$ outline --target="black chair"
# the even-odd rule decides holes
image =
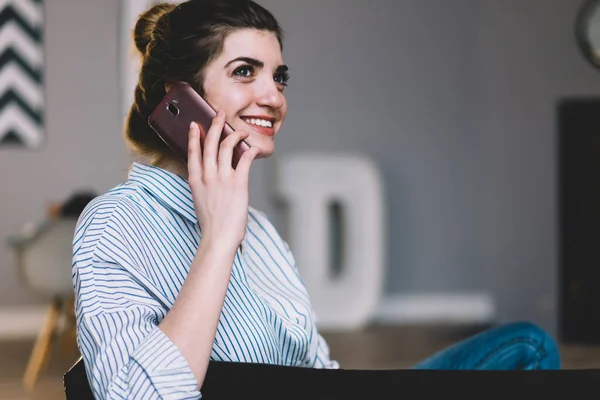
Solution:
[[[71,400],[77,399],[78,400],[95,400],[88,381],[84,364],[83,359],[80,357],[76,362],[63,376],[63,384],[65,391],[66,399]]]
[[[202,388],[203,400],[223,400],[249,398],[272,399],[316,399],[320,400],[347,399],[439,399],[454,395],[462,399],[511,398],[552,398],[597,399],[600,385],[600,369],[545,371],[449,371],[427,370],[376,371],[347,370],[340,374],[337,370],[317,371],[307,368],[237,363],[211,362]],[[80,358],[64,376],[64,383],[67,400],[94,400],[88,383],[83,362]]]

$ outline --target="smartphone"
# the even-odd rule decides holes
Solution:
[[[184,82],[172,82],[172,86],[149,117],[148,124],[182,161],[187,164],[188,150],[188,140],[189,126],[192,121],[198,123],[201,133],[201,148],[203,148],[205,138],[215,116],[216,112],[200,94],[188,84]],[[232,160],[232,168],[236,167],[243,153],[251,147],[243,139],[234,148]],[[219,141],[234,132],[233,128],[226,122]]]

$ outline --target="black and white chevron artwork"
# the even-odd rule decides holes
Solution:
[[[44,125],[44,105],[45,101],[43,80],[44,62],[43,34],[44,20],[43,0],[0,0],[0,146],[7,146],[31,148],[37,148],[43,143],[45,134]]]

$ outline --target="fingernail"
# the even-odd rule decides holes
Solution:
[[[196,124],[193,120],[190,124],[189,128],[191,129],[195,128]]]

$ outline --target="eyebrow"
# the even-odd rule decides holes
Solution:
[[[248,57],[237,57],[237,58],[230,60],[225,66],[226,69],[232,63],[240,61],[245,62],[249,64],[258,68],[263,68],[265,64],[261,61],[254,58]],[[276,72],[279,73],[288,71],[289,69],[287,65],[281,65],[277,67]]]

